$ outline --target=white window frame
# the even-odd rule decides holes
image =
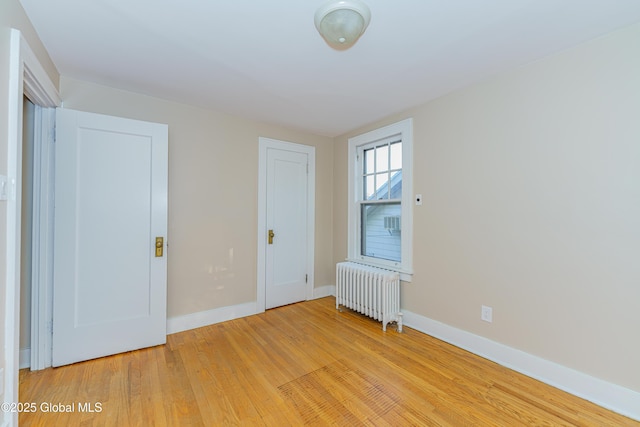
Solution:
[[[413,217],[412,201],[413,187],[413,122],[411,118],[353,137],[348,140],[349,151],[348,156],[349,167],[348,182],[348,260],[399,272],[403,281],[411,281],[413,270],[413,241],[412,237]],[[401,209],[401,227],[402,231],[401,244],[401,262],[361,255],[361,216],[360,203],[362,195],[362,156],[357,156],[362,147],[378,141],[388,139],[393,137],[402,140],[402,186]]]

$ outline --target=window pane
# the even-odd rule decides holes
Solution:
[[[373,175],[369,175],[364,177],[363,180],[364,189],[363,193],[365,198],[365,200],[370,200],[375,199],[375,179]]]
[[[399,262],[401,262],[401,208],[400,203],[385,203],[383,204],[361,204],[361,224],[362,228],[361,233],[361,255]]]
[[[391,173],[391,180],[390,199],[402,199],[402,170]]]
[[[375,172],[374,168],[375,164],[374,163],[375,159],[374,154],[374,150],[375,149],[371,148],[370,149],[366,149],[363,154],[364,156],[364,168],[363,173],[366,174],[374,173]]]
[[[389,197],[389,174],[387,172],[379,174],[376,174],[376,184],[375,199],[379,200],[388,199]]]
[[[376,172],[381,172],[389,170],[389,149],[388,145],[384,145],[376,148]]]
[[[391,169],[402,169],[402,142],[398,142],[391,144],[391,148],[390,161]]]

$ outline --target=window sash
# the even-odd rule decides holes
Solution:
[[[401,220],[402,216],[401,209],[401,201],[386,201],[383,203],[374,203],[364,202],[360,203],[360,225],[361,229],[360,254],[362,256],[374,258],[394,262],[401,262],[402,251],[401,250]]]
[[[397,135],[393,136],[361,145],[357,147],[357,153],[358,165],[357,169],[361,171],[360,186],[358,190],[358,199],[370,201],[373,200],[388,200],[392,199],[392,183],[400,181],[400,187],[403,178],[402,173],[402,158],[398,159],[398,148],[402,154],[402,138]],[[386,194],[380,193],[384,185],[386,185]],[[384,153],[384,159],[381,159],[381,153]]]

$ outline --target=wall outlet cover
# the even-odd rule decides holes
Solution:
[[[492,307],[482,305],[481,316],[481,320],[491,323],[492,321]]]

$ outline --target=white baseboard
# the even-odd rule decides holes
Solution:
[[[313,299],[317,299],[326,297],[331,296],[335,296],[335,286],[333,285],[325,285],[327,286],[318,287],[314,288],[313,295]]]
[[[210,325],[226,321],[248,316],[258,313],[256,301],[233,306],[229,306],[200,312],[193,313],[186,315],[173,317],[167,319],[167,334],[171,334]]]
[[[507,346],[411,312],[404,311],[403,320],[404,324],[417,330],[466,350],[545,383],[623,415],[640,421],[640,393],[605,381],[516,349]]]
[[[30,367],[31,357],[30,352],[30,348],[25,348],[27,349],[20,349],[19,352],[19,369],[28,368]]]
[[[257,308],[257,302],[251,302],[233,306],[229,306],[185,315],[172,317],[167,319],[167,334],[171,334],[206,326],[226,321],[257,314],[260,312]],[[331,285],[314,288],[313,299],[316,299],[335,295],[335,286]]]

